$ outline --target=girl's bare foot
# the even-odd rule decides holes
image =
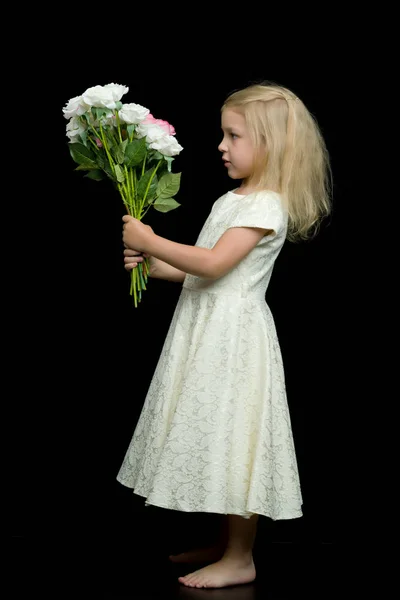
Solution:
[[[206,548],[202,548],[186,552],[176,555],[170,555],[169,558],[171,562],[178,563],[203,563],[210,562],[212,563],[220,560],[224,554],[225,550],[225,546],[218,545],[214,545]]]
[[[178,579],[183,584],[188,587],[205,588],[220,588],[228,586],[250,583],[256,578],[256,572],[254,563],[252,557],[250,561],[240,561],[224,558],[214,563]]]

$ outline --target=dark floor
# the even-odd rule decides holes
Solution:
[[[222,589],[194,589],[183,586],[176,580],[179,576],[184,575],[204,565],[177,566],[169,564],[165,557],[148,564],[142,563],[136,570],[136,574],[142,578],[133,585],[131,595],[126,587],[127,582],[116,580],[106,594],[107,598],[121,598],[126,597],[147,599],[178,598],[182,599],[205,598],[238,600],[269,599],[285,599],[302,597],[323,599],[333,597],[334,575],[331,569],[333,548],[329,546],[316,548],[307,548],[284,544],[274,544],[255,553],[254,559],[257,571],[257,577],[254,583]],[[124,571],[130,560],[127,556]]]
[[[250,600],[259,599],[270,600],[302,598],[317,598],[321,600],[337,597],[338,572],[334,557],[334,547],[330,544],[323,544],[317,547],[292,544],[272,544],[253,553],[258,575],[253,583],[221,589],[202,589],[188,588],[180,584],[177,578],[195,568],[170,564],[166,556],[156,552],[151,557],[144,553],[140,556],[133,548],[122,547],[117,544],[110,544],[108,556],[99,557],[96,565],[96,550],[82,558],[84,543],[77,548],[71,544],[68,552],[60,552],[59,563],[56,555],[49,560],[47,553],[43,563],[37,560],[43,553],[43,548],[31,554],[27,547],[27,540],[14,538],[14,575],[12,580],[13,598],[22,597],[33,593],[60,599],[66,592],[77,598],[84,594],[92,598],[128,598],[141,600],[185,599],[209,598],[221,600]],[[76,559],[76,555],[80,556],[79,565]]]
[[[66,487],[63,495],[59,490],[42,495],[40,504],[34,510],[32,505],[14,505],[14,514],[11,565],[12,598],[22,598],[33,594],[54,599],[65,596],[79,598],[84,595],[90,598],[131,598],[135,600],[205,598],[234,600],[312,598],[323,600],[343,595],[337,593],[343,568],[339,566],[338,550],[334,541],[336,533],[332,513],[324,507],[320,511],[317,506],[303,507],[304,516],[299,519],[275,521],[260,516],[253,553],[257,573],[256,580],[250,584],[218,589],[188,588],[179,583],[178,577],[205,565],[177,565],[170,562],[167,556],[193,548],[207,546],[217,538],[222,515],[173,511],[151,506],[145,507],[143,498],[120,485],[115,485],[111,490],[103,489],[104,495],[90,494],[91,489]],[[343,563],[343,549],[340,559]]]

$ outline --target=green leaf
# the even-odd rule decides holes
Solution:
[[[82,120],[86,121],[87,124],[90,124],[91,120],[90,115],[90,111],[88,112],[86,112],[81,115],[80,115],[79,119]]]
[[[111,153],[113,153],[113,149],[116,144],[117,146],[117,144],[114,138],[109,130],[105,129],[103,132],[106,142],[108,148]]]
[[[89,161],[90,162],[95,160],[95,156],[93,152],[83,144],[79,143],[73,143],[69,145],[69,149],[72,159],[79,164],[83,164]]]
[[[105,115],[107,115],[110,109],[109,109],[102,107],[92,107],[92,112],[97,120],[99,120]]]
[[[104,179],[104,175],[102,171],[98,169],[94,169],[96,170],[92,170],[87,174],[84,177],[98,181],[102,180]]]
[[[106,173],[108,177],[114,181],[115,180],[115,176],[110,165],[108,161],[104,164],[103,171]]]
[[[160,212],[165,213],[166,213],[180,206],[180,205],[177,201],[170,197],[164,197],[162,198],[158,198],[153,205],[154,208]]]
[[[143,199],[150,179],[155,169],[150,169],[145,172],[138,182],[137,189],[137,194],[139,198]],[[155,175],[152,180],[146,198],[146,203],[144,204],[149,204],[156,196],[158,181],[157,175]]]
[[[122,102],[118,101],[116,103],[116,110],[120,111],[123,105]]]
[[[179,189],[180,185],[181,173],[167,173],[161,177],[158,184],[157,195],[161,198],[169,198],[177,193]]]
[[[146,153],[146,141],[144,137],[139,140],[135,139],[126,146],[125,153],[125,163],[129,169],[142,163]]]
[[[115,175],[119,183],[123,183],[125,181],[125,177],[119,165],[115,165]]]
[[[135,127],[137,127],[133,124],[129,124],[128,126],[127,124],[127,131],[129,136],[131,136],[131,134],[135,131]]]
[[[158,161],[164,158],[164,156],[157,150],[153,150],[151,154],[151,159],[157,160]]]
[[[107,174],[111,179],[115,180],[115,176],[110,165],[108,158],[105,154],[101,153],[100,153],[97,157],[96,161],[99,168]]]
[[[88,140],[87,142],[88,133],[86,129],[79,134],[79,136],[82,142],[85,147],[88,147]]]
[[[104,170],[105,168],[105,164],[108,163],[108,157],[106,161],[106,158],[105,153],[101,152],[96,156],[96,161],[99,167]]]
[[[164,175],[168,173],[166,163],[163,162],[163,163],[159,165],[157,172],[157,174],[158,180],[162,180],[161,179]],[[154,167],[156,166],[155,164]]]
[[[77,171],[84,170],[97,170],[98,167],[96,163],[92,161],[80,164],[75,170]]]
[[[124,160],[124,148],[125,150],[124,143],[126,147],[126,145],[124,141],[122,144],[114,145],[112,149],[111,148],[111,152],[117,163],[122,164],[123,164]]]
[[[128,140],[126,139],[117,146],[114,146],[113,153],[116,160],[119,164],[123,164],[124,162],[125,153],[127,144],[128,144]]]

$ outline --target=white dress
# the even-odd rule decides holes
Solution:
[[[244,196],[229,191],[215,202],[195,245],[211,249],[228,228],[244,226],[273,229],[274,233],[263,237],[253,250],[232,270],[215,281],[187,274],[132,440],[117,476],[118,481],[146,499],[145,504],[181,511],[235,514],[247,518],[256,513],[275,520],[296,518],[302,515],[302,498],[286,393],[281,353],[272,314],[264,298],[275,261],[286,239],[287,217],[278,194],[266,191]]]

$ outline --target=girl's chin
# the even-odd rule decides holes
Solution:
[[[229,177],[230,178],[234,180],[241,179],[242,179],[241,174],[234,170],[236,169],[230,165],[231,166],[227,167],[227,173]]]

